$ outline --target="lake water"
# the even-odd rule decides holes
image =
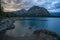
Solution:
[[[17,18],[17,19],[14,24],[15,24],[15,29],[11,30],[8,30],[6,34],[10,36],[19,37],[19,36],[23,36],[27,34],[31,34],[36,30],[45,29],[55,32],[59,35],[60,35],[60,18],[46,18],[34,17],[25,17],[27,18],[20,17],[22,18]]]

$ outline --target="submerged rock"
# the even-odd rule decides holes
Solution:
[[[31,27],[27,28],[30,30],[33,28]]]

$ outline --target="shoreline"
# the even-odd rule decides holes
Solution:
[[[24,37],[12,37],[5,34],[5,35],[2,34],[0,37],[2,37],[3,40],[7,39],[6,40],[25,40],[26,39],[26,40],[34,40],[36,35],[35,35],[36,33],[31,35],[31,36],[26,35]],[[54,35],[58,35],[53,33],[53,31],[52,34],[48,34],[51,33],[49,30],[37,30],[37,33],[38,31],[41,32],[42,34],[41,35],[43,35],[43,36],[50,36],[52,38],[52,36],[51,35],[54,34]],[[9,19],[11,23],[14,23],[13,21],[11,22],[11,20]],[[47,32],[48,35],[45,34]],[[39,38],[42,37],[42,36],[39,37]],[[40,34],[39,32],[38,34]],[[36,30],[35,30],[36,31]],[[43,32],[43,33],[42,33]],[[28,38],[27,37],[28,37]],[[45,38],[45,37],[44,38]]]
[[[1,36],[2,38],[2,40],[40,40],[38,39],[43,40],[45,39],[48,40],[48,39],[53,40],[60,40],[60,39],[58,39],[58,38],[57,34],[55,34],[53,31],[50,36],[49,33],[51,31],[46,30],[35,30],[37,31],[33,31],[35,32],[31,35],[30,36],[26,35],[23,37],[15,37],[9,36],[6,34]],[[37,36],[37,33],[40,31],[39,35],[40,33],[40,36]],[[47,31],[48,34],[46,36],[45,32]],[[51,36],[52,34],[56,35],[57,36]],[[43,32],[44,32],[44,33],[43,34]],[[43,35],[43,36],[42,37],[42,35]],[[0,37],[0,39],[1,39],[1,38]]]

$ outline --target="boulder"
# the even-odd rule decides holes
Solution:
[[[36,35],[36,39],[47,40],[59,40],[60,37],[54,32],[47,30],[38,30],[34,31],[33,35]]]

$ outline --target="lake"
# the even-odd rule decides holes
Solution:
[[[15,28],[11,30],[8,30],[6,34],[10,36],[17,37],[23,36],[27,34],[31,34],[36,30],[45,29],[55,32],[59,35],[60,35],[60,18],[46,18],[34,17],[20,17],[22,18],[17,18],[14,24],[15,26]]]

